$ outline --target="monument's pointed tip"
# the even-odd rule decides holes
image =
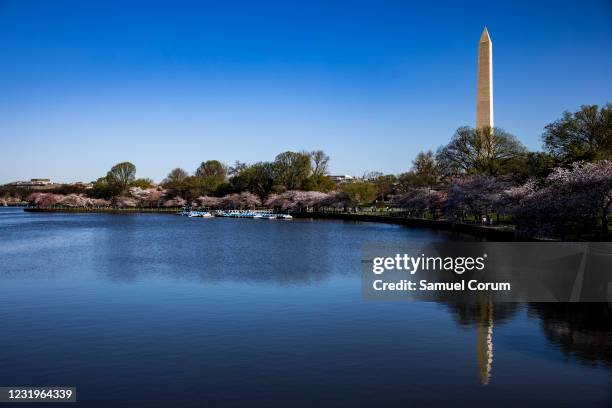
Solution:
[[[490,41],[490,38],[488,30],[486,26],[485,26],[481,35],[481,41]]]

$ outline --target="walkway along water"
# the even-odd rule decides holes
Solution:
[[[330,219],[364,222],[373,222],[403,225],[418,228],[429,228],[467,234],[498,241],[517,241],[512,227],[502,226],[487,226],[483,225],[458,223],[445,220],[436,220],[404,217],[382,214],[381,215],[358,213],[332,212],[314,212],[296,212],[290,214],[295,218]],[[90,213],[104,213],[123,214],[146,213],[158,213],[175,214],[181,211],[181,208],[111,208],[107,207],[95,208],[40,208],[26,207],[23,211],[32,212]]]
[[[372,214],[335,212],[300,212],[291,214],[296,218],[331,219],[367,222],[375,222],[404,225],[409,227],[428,228],[443,230],[472,235],[498,241],[512,241],[516,240],[514,229],[510,227],[494,226],[489,226],[474,224],[455,223],[447,220],[436,220],[404,217],[388,215],[376,215]]]

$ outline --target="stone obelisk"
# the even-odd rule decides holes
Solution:
[[[493,128],[494,124],[493,117],[493,75],[492,52],[492,42],[486,27],[485,27],[480,38],[478,52],[478,69],[477,98],[476,129],[487,127]]]

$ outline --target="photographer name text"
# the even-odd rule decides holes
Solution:
[[[511,284],[508,282],[482,282],[475,280],[463,280],[456,282],[430,282],[426,280],[413,281],[404,279],[396,282],[386,282],[382,280],[373,280],[373,289],[377,291],[463,291],[467,290],[472,291],[511,291]]]

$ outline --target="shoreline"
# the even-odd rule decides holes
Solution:
[[[110,213],[114,214],[131,213],[135,214],[138,213],[154,213],[175,214],[181,211],[181,208],[155,208],[157,207],[149,208],[86,208],[82,207],[64,208],[44,208],[26,207],[22,210],[26,212],[49,213]]]
[[[431,220],[425,219],[397,217],[382,215],[355,214],[345,213],[310,212],[297,212],[291,214],[294,218],[301,219],[329,219],[360,222],[373,222],[400,225],[416,228],[426,228],[464,234],[499,241],[524,241],[524,239],[517,239],[513,230],[508,228],[492,227],[470,224],[455,223],[444,220]],[[25,207],[24,211],[28,212],[51,213],[92,213],[125,214],[151,213],[174,214],[182,210],[178,208],[66,208],[41,208]]]
[[[426,228],[470,235],[490,239],[497,241],[524,241],[527,239],[519,239],[515,237],[514,230],[507,228],[493,227],[471,224],[454,223],[446,220],[433,220],[414,218],[392,217],[394,216],[341,213],[311,212],[309,213],[292,213],[293,218],[331,219],[361,222],[373,222],[400,225],[416,228]]]

